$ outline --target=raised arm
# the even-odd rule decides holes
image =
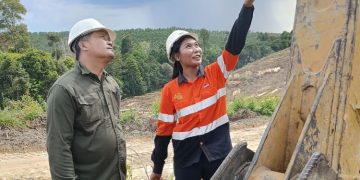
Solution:
[[[236,20],[233,26],[231,31],[227,42],[225,48],[228,51],[233,55],[239,55],[244,46],[245,45],[246,37],[252,21],[253,13],[254,9],[253,4],[254,0],[245,0],[242,8],[237,19]]]

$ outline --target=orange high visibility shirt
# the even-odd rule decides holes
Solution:
[[[225,84],[230,72],[235,68],[237,61],[239,55],[232,55],[229,51],[223,50],[222,55],[217,58],[217,61],[205,67],[205,75],[202,77],[198,77],[194,82],[188,83],[190,82],[179,84],[177,78],[166,84],[163,89],[161,95],[160,111],[157,123],[157,136],[172,136],[172,140],[183,140],[192,137],[202,135],[208,133],[229,121],[226,111],[226,93]]]
[[[193,82],[188,82],[182,83],[180,76],[166,84],[162,91],[159,116],[157,123],[157,134],[154,140],[155,146],[151,158],[154,163],[153,173],[161,174],[167,155],[167,148],[171,138],[174,150],[174,168],[184,168],[198,162],[203,153],[209,161],[217,160],[225,157],[230,151],[232,147],[229,130],[228,116],[226,115],[225,84],[230,72],[235,68],[239,55],[245,44],[246,36],[252,20],[254,7],[247,7],[243,6],[238,17],[234,23],[224,50],[221,55],[215,62],[205,67],[204,75],[199,77]]]

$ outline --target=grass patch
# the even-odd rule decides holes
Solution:
[[[138,120],[138,114],[135,110],[131,109],[129,110],[123,111],[120,116],[120,124],[123,126],[127,125],[131,123],[139,121]]]
[[[152,103],[151,107],[151,111],[152,117],[156,117],[157,119],[160,109],[160,101],[158,98],[156,101]]]
[[[227,110],[228,115],[231,116],[236,112],[241,109],[248,109],[254,112],[256,112],[262,115],[269,116],[271,116],[275,109],[279,101],[279,97],[275,96],[266,96],[259,98],[251,97],[247,97],[236,99],[233,101],[229,103]]]
[[[0,126],[11,127],[15,128],[18,127],[25,127],[29,121],[31,121],[37,118],[42,116],[45,111],[44,112],[43,104],[41,104],[36,101],[31,97],[26,95],[23,95],[20,100],[10,100],[5,102],[5,109],[0,111]]]

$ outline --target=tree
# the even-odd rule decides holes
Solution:
[[[124,84],[121,79],[121,74],[123,71],[122,66],[123,68],[122,62],[123,64],[122,60],[121,53],[118,47],[119,46],[113,46],[114,51],[115,55],[114,60],[113,58],[112,63],[107,66],[106,71],[112,75],[115,80],[118,84],[120,88],[120,92],[123,97],[124,95],[124,93],[123,88]]]
[[[26,15],[26,10],[24,6],[20,2],[19,0],[1,0],[0,3],[0,48],[5,51],[10,50],[14,52],[19,52],[30,47],[29,42],[29,36],[27,30],[27,26],[19,22],[22,20],[22,15]]]
[[[69,57],[65,57],[65,58],[60,59],[56,61],[55,60],[56,70],[59,75],[61,75],[73,68],[75,64],[75,60],[74,59]]]
[[[44,100],[51,85],[55,82],[59,75],[58,75],[55,62],[48,53],[38,50],[30,49],[24,52],[20,58],[20,62],[21,62],[23,67],[29,75],[30,79],[30,95],[35,99],[39,101]]]
[[[160,64],[167,63],[169,62],[167,57],[165,43],[161,43],[159,44],[153,44],[149,54],[149,58],[153,59],[160,63]]]
[[[125,97],[131,96],[142,95],[146,92],[146,86],[142,76],[141,73],[139,66],[135,59],[133,55],[130,55],[125,58],[124,57],[124,62],[122,68],[122,74],[121,79],[123,83],[123,89]]]
[[[24,15],[26,14],[26,10],[24,6],[21,4],[19,0],[1,0],[0,3],[0,29],[5,29],[9,27],[10,26],[17,24],[18,21],[22,20],[22,15]]]
[[[0,106],[3,107],[3,100],[6,99],[18,100],[20,99],[22,95],[28,94],[30,86],[29,80],[29,76],[28,74],[22,66],[20,62],[17,60],[19,55],[18,54],[14,54],[4,53],[5,54],[0,54],[1,61],[0,62],[0,87],[1,91],[0,98]]]
[[[47,38],[49,47],[51,47],[51,53],[52,57],[58,60],[64,55],[64,52],[62,50],[61,40],[59,34],[54,32],[50,32],[47,34]]]
[[[202,47],[204,54],[206,51],[207,46],[208,48],[208,43],[210,35],[209,31],[205,29],[201,29],[200,32],[200,38],[202,42],[200,43],[202,43]]]
[[[127,35],[123,37],[121,45],[121,54],[124,55],[129,52],[132,51],[133,46],[132,43],[132,39],[130,35]]]
[[[163,81],[160,85],[162,86],[163,85],[171,79],[173,71],[173,67],[168,63],[164,63],[162,64],[161,65],[161,70],[163,77],[162,81]]]

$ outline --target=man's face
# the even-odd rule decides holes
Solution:
[[[112,42],[108,33],[104,30],[99,30],[101,31],[96,31],[90,34],[90,37],[83,43],[86,43],[86,50],[90,55],[100,59],[104,59],[109,62],[113,59],[114,55]]]

